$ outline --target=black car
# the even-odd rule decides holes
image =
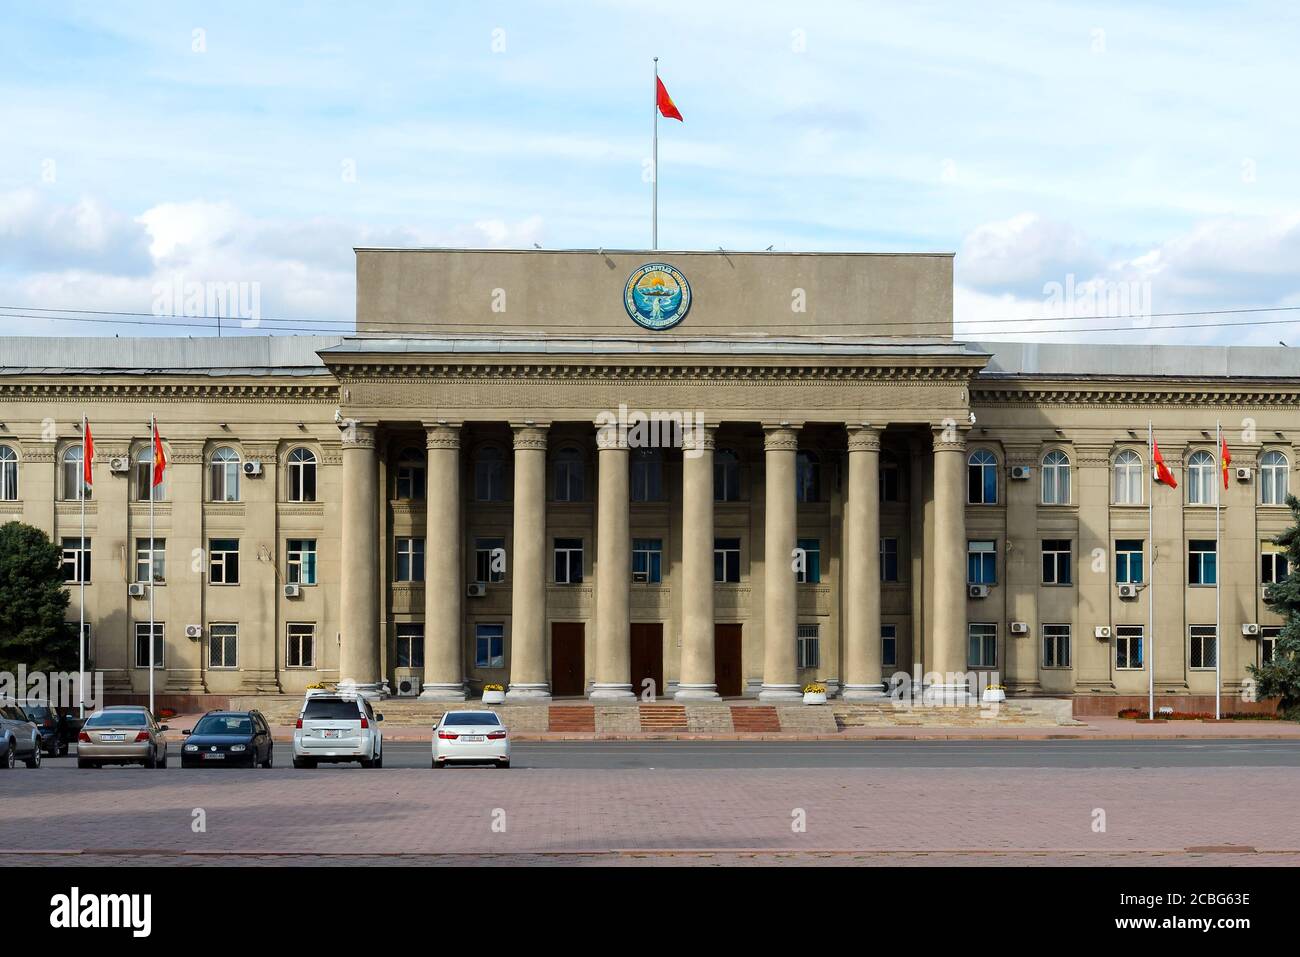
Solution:
[[[62,757],[68,755],[70,739],[66,718],[56,710],[42,702],[20,702],[18,707],[28,720],[36,725],[40,736],[42,749],[51,757]]]
[[[269,726],[259,711],[211,711],[204,715],[192,730],[183,731],[186,736],[182,750],[182,768],[230,766],[271,768],[273,758],[273,746]]]

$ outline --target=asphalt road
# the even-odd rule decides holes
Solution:
[[[987,741],[749,742],[592,742],[516,743],[512,751],[512,769],[662,769],[939,768],[1110,768],[1300,767],[1300,741],[1226,739],[1211,741]],[[430,745],[392,742],[385,746],[385,768],[430,768]],[[290,745],[276,744],[276,766],[271,773],[292,772]],[[75,756],[61,759],[45,759],[46,770],[75,769]],[[179,745],[173,743],[168,772],[179,773]],[[335,772],[360,769],[355,765],[322,765],[320,769]],[[478,769],[460,768],[437,773],[463,773]]]

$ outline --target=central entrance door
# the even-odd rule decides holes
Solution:
[[[722,697],[739,697],[743,694],[742,669],[742,625],[738,623],[716,623],[715,628],[714,644],[715,660],[715,678],[718,694]]]
[[[648,679],[654,682],[652,687],[655,697],[663,697],[665,693],[663,678],[663,623],[631,623],[630,669],[633,693],[639,698],[645,690],[644,682]]]
[[[585,641],[584,624],[580,622],[553,622],[551,640],[551,691],[553,697],[582,697],[585,693]]]

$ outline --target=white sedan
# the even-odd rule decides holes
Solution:
[[[510,742],[507,730],[495,712],[484,710],[471,711],[447,711],[433,729],[432,750],[432,768],[443,768],[449,763],[493,763],[500,768],[508,768],[510,764]]]

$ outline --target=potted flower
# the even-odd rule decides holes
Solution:
[[[821,705],[827,703],[826,689],[824,685],[818,684],[808,684],[803,687],[803,703],[807,705]]]
[[[1006,701],[1005,687],[1001,685],[988,685],[984,690],[982,696],[982,703],[998,703]]]
[[[495,683],[484,684],[482,700],[484,704],[499,704],[505,702],[505,689],[503,685]]]

